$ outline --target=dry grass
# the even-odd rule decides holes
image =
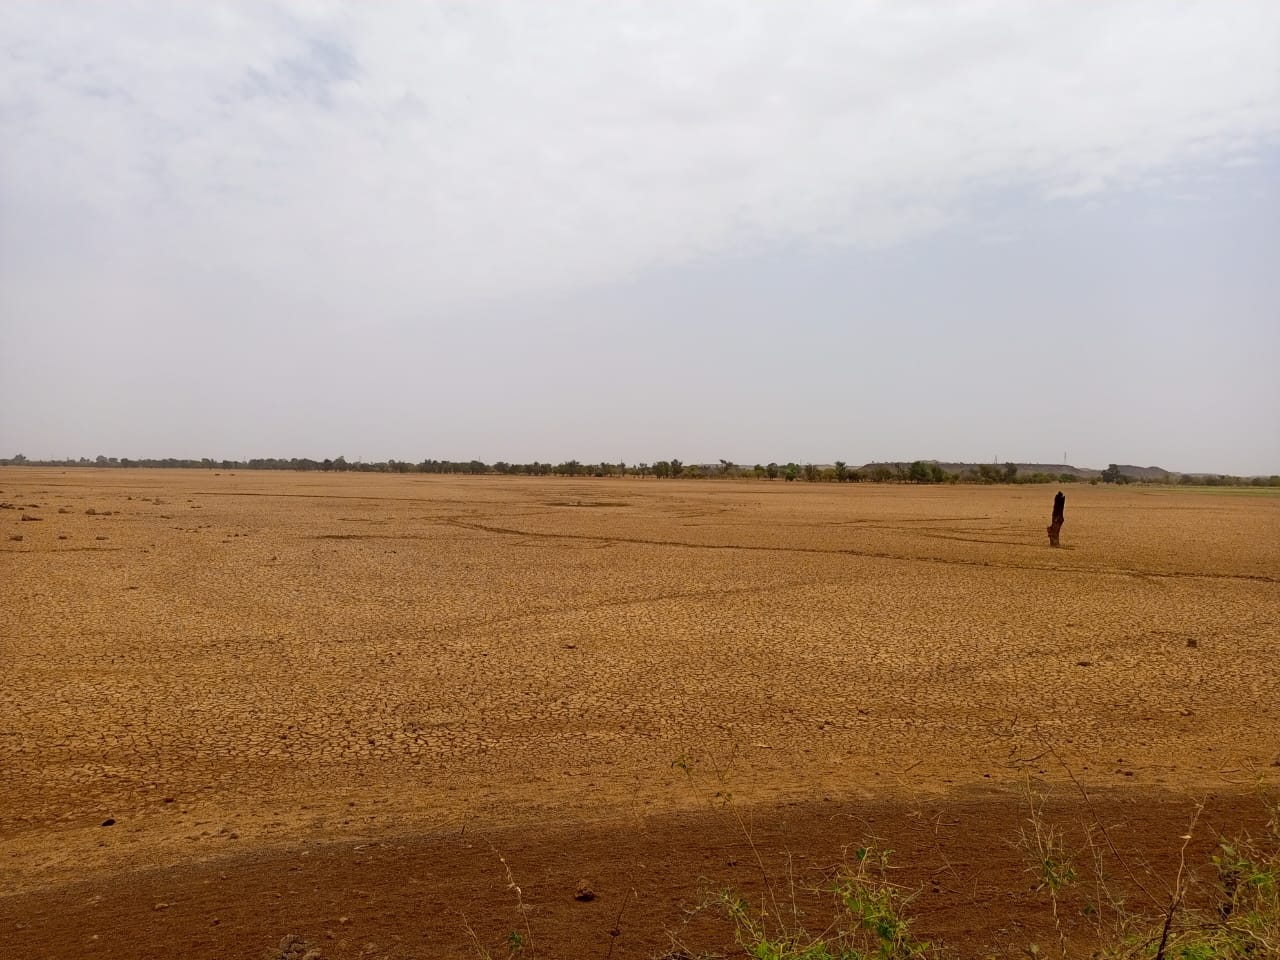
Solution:
[[[690,803],[669,761],[684,752],[729,757],[750,775],[754,799],[867,795],[1014,780],[1049,740],[1088,785],[1197,788],[1277,777],[1279,732],[1280,498],[1211,496],[1196,492],[1070,487],[1062,550],[1049,550],[1044,534],[1054,488],[907,487],[211,473],[0,469],[0,497],[45,522],[21,523],[19,510],[0,512],[0,653],[7,670],[0,697],[0,874],[13,890],[27,888],[116,857],[125,842],[136,861],[172,861],[300,835],[351,836],[376,823],[439,825],[638,814]]]

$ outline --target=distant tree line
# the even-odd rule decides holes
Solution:
[[[602,462],[596,463],[578,461],[517,463],[426,459],[421,461],[349,461],[343,456],[318,460],[307,458],[254,458],[246,460],[212,459],[86,457],[36,461],[19,454],[7,459],[0,458],[0,465],[25,465],[49,467],[127,467],[223,470],[276,470],[412,474],[563,476],[568,477],[617,477],[702,479],[719,478],[845,483],[854,482],[925,484],[988,484],[1003,483],[1036,484],[1088,482],[1093,484],[1172,483],[1183,485],[1280,487],[1280,476],[1243,477],[1220,474],[1170,474],[1158,479],[1127,475],[1114,463],[1096,474],[1084,473],[1021,472],[1016,464],[978,464],[953,473],[934,461],[879,463],[852,469],[844,460],[828,465],[771,462],[747,467],[722,458],[717,464],[687,464],[676,458],[649,463]]]

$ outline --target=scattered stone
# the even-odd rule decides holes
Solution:
[[[1188,638],[1185,645],[1189,648],[1198,648],[1198,641],[1194,638]]]
[[[349,917],[343,916],[338,919],[339,925],[344,925],[349,924],[350,920]]]
[[[93,508],[89,508],[85,510],[85,514],[89,516],[93,516],[97,515],[97,510]]]
[[[167,796],[162,799],[162,803],[169,804],[175,802],[175,798],[171,796]]]
[[[170,905],[164,902],[157,902],[153,907],[153,911],[164,911],[169,909]]]
[[[1093,665],[1093,662],[1088,660],[1080,660],[1076,662],[1076,666],[1083,667],[1089,667]]]
[[[584,879],[578,885],[574,897],[575,900],[581,902],[589,902],[596,899],[596,895],[588,881]]]
[[[23,535],[14,534],[16,535],[10,535],[9,540],[15,542],[22,542],[24,538]]]
[[[20,518],[22,522],[38,522],[42,520],[42,518],[31,515],[24,512]]]
[[[110,827],[116,824],[116,820],[113,818],[106,818],[101,824],[102,827]]]
[[[323,960],[321,951],[316,947],[298,935],[286,935],[279,944],[278,960]]]
[[[109,540],[107,536],[100,535],[95,537],[96,542],[97,541],[104,541]]]
[[[59,507],[57,511],[60,514],[69,514],[72,512],[69,508],[65,507]]]

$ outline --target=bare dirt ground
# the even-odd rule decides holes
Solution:
[[[1119,846],[1162,878],[1194,800],[1209,798],[1204,837],[1261,824],[1260,795],[1280,782],[1280,497],[1070,484],[1062,550],[1049,549],[1045,529],[1055,488],[878,486],[4,468],[0,478],[0,626],[0,957],[260,957],[290,932],[306,936],[328,957],[473,957],[519,928],[545,957],[650,957],[672,948],[672,934],[696,950],[728,949],[724,926],[685,912],[722,884],[760,892],[786,874],[787,853],[804,887],[870,832],[890,842],[906,883],[920,888],[921,927],[972,955],[1019,954],[1044,918],[1011,840],[1026,814],[1019,786],[1031,775],[1067,822],[1087,812],[1067,767],[1095,798],[1088,816],[1114,825]],[[520,913],[499,856],[506,858],[528,909]],[[584,878],[598,895],[588,903],[573,898]],[[744,846],[746,823],[766,870]]]

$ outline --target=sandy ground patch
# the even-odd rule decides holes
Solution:
[[[706,802],[672,761],[687,756],[746,805],[782,810],[789,803],[869,803],[974,789],[1010,790],[1027,771],[1053,786],[1066,782],[1051,745],[1088,788],[1154,795],[1246,791],[1280,778],[1280,497],[1069,485],[1063,549],[1050,550],[1045,534],[1054,488],[770,484],[7,468],[0,471],[0,520],[0,650],[7,677],[0,694],[0,880],[18,897],[133,871],[202,864],[376,833],[439,838],[464,829],[550,835],[575,825],[686,815]]]

